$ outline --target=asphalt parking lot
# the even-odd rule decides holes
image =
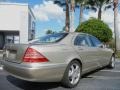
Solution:
[[[33,83],[21,80],[13,77],[9,75],[4,71],[1,68],[0,73],[0,90],[120,90],[120,61],[118,60],[117,60],[115,69],[111,69],[111,70],[106,68],[92,72],[93,73],[88,74],[82,78],[80,82],[76,88],[70,89],[65,88],[59,83]]]

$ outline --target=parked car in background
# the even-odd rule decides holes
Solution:
[[[4,70],[8,72],[13,76],[24,80],[35,82],[60,82],[67,87],[72,88],[76,86],[79,82],[82,75],[93,70],[106,66],[111,67],[109,68],[114,68],[115,64],[115,59],[114,52],[110,49],[106,48],[97,38],[91,35],[83,33],[55,33],[57,34],[52,34],[41,37],[32,41],[28,44],[14,44],[6,45],[4,49],[4,53],[3,57],[4,59],[2,62],[4,66]]]

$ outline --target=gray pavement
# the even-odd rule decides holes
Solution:
[[[0,61],[2,59],[3,55],[3,51],[1,49],[0,51]]]
[[[105,68],[100,70],[98,70],[86,75],[83,77],[82,78],[80,82],[76,88],[70,89],[65,88],[59,83],[34,83],[21,80],[13,77],[8,74],[2,70],[0,70],[0,90],[120,90],[120,61],[118,61],[117,60],[115,69],[109,69]]]

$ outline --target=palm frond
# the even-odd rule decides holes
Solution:
[[[104,10],[106,10],[112,8],[112,5],[109,5],[105,7]]]
[[[54,4],[58,4],[56,5],[62,6],[62,3],[59,1],[54,1]]]
[[[112,0],[106,0],[106,4],[108,4],[114,1]]]
[[[94,6],[89,6],[89,5],[84,8],[86,9],[90,9],[94,11],[95,13],[97,10],[98,9]]]
[[[76,3],[82,4],[85,0],[75,0]]]
[[[97,10],[97,8],[93,6],[92,5],[91,10],[92,10],[96,12]]]
[[[90,7],[88,6],[86,6],[85,9],[90,9]]]
[[[96,5],[96,1],[94,0],[89,0],[87,3],[92,6],[95,6]]]

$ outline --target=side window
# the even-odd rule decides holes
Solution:
[[[75,40],[74,43],[74,45],[79,46],[89,46],[88,42],[87,41],[87,37],[84,35],[78,35]]]
[[[92,36],[90,36],[91,41],[94,47],[96,47],[100,45],[101,44],[102,44],[96,37]]]

